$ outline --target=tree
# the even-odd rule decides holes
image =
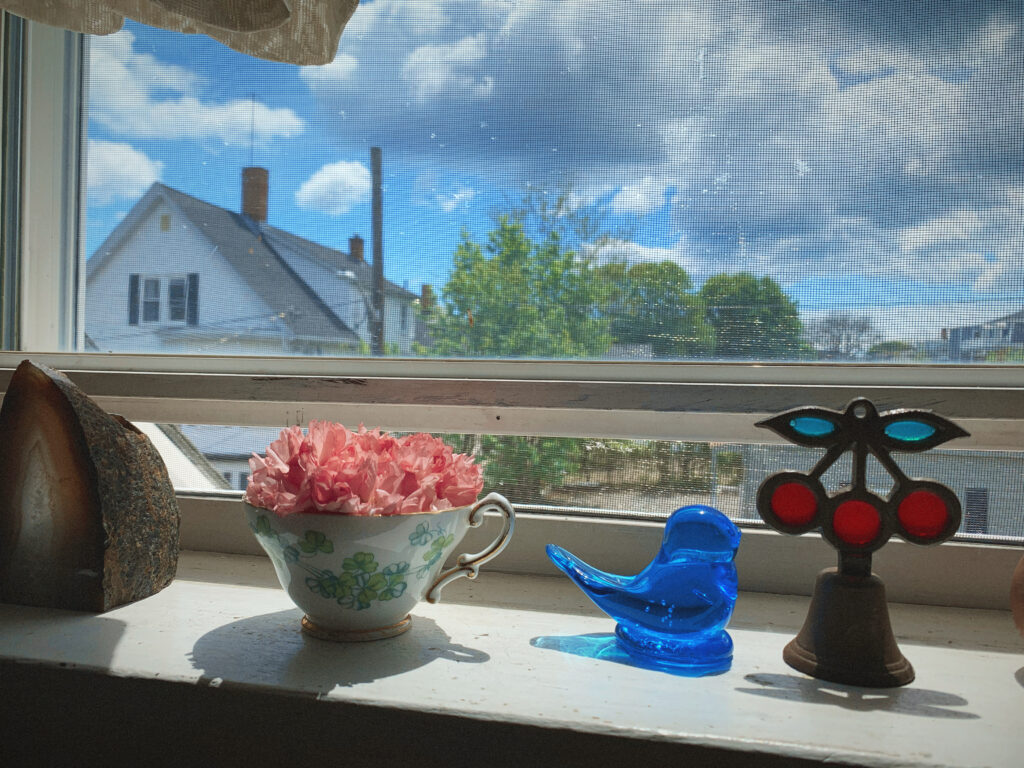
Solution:
[[[559,231],[549,231],[539,243],[527,236],[521,217],[502,215],[483,248],[465,231],[454,257],[453,271],[443,291],[443,300],[427,316],[428,329],[434,341],[433,354],[473,357],[502,357],[576,358],[601,356],[611,343],[607,321],[597,314],[605,296],[600,281],[595,280],[590,262],[564,246]]]
[[[867,355],[869,359],[876,360],[893,360],[899,358],[908,356],[915,352],[915,348],[913,344],[904,341],[896,340],[874,343],[868,350]]]
[[[707,321],[715,333],[714,354],[719,357],[730,357],[752,359],[805,357],[807,351],[801,340],[802,326],[795,303],[774,280],[768,277],[758,278],[748,273],[724,274],[709,277],[698,293]]]
[[[564,232],[549,218],[536,239],[527,234],[522,211],[500,215],[483,248],[465,231],[454,256],[453,272],[445,285],[441,301],[424,311],[432,343],[430,352],[435,355],[503,358],[516,357],[575,358],[603,356],[610,345],[609,322],[597,312],[605,301],[605,286],[595,278],[591,261],[564,245]],[[488,486],[512,491],[517,501],[540,501],[548,489],[579,468],[580,442],[572,439],[511,436],[481,436],[473,447],[485,459],[485,480]]]
[[[829,359],[852,359],[858,357],[879,340],[881,336],[877,331],[870,316],[840,311],[833,311],[822,317],[816,319],[807,324],[805,335],[809,343],[825,357]]]
[[[650,344],[654,357],[669,358],[692,357],[709,353],[713,345],[713,331],[706,322],[699,300],[692,294],[693,284],[687,272],[674,262],[665,260],[659,263],[636,263],[631,266],[622,261],[615,261],[599,267],[596,272],[607,286],[608,296],[604,312],[610,321],[610,332],[617,342],[627,344]]]

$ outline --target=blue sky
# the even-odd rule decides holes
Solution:
[[[634,260],[675,260],[699,281],[716,272],[745,270],[777,279],[809,318],[830,310],[868,311],[889,336],[937,337],[938,328],[1014,311],[1024,305],[1024,130],[1019,112],[1024,88],[1024,9],[1020,2],[656,2],[616,0],[364,0],[346,29],[335,61],[325,67],[301,68],[246,58],[203,36],[184,36],[129,24],[119,34],[91,40],[87,250],[89,254],[155,180],[237,211],[241,168],[251,162],[270,168],[270,223],[343,250],[353,232],[370,239],[369,146],[384,148],[386,266],[389,279],[417,290],[423,281],[442,287],[463,228],[483,238],[494,210],[526,188],[571,189],[582,205],[603,206],[610,225],[632,233],[613,253]]]

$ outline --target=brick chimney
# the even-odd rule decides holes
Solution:
[[[266,168],[254,167],[247,167],[242,169],[242,199],[241,210],[242,214],[259,223],[267,222],[268,212],[269,172]]]
[[[349,254],[352,259],[359,262],[364,262],[364,241],[362,237],[358,235],[354,235],[349,238]]]
[[[425,282],[421,287],[421,294],[420,301],[422,309],[427,310],[433,306],[435,300],[433,290],[431,285]]]

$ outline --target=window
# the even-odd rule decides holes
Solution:
[[[159,322],[160,316],[161,281],[157,278],[147,278],[142,281],[143,288],[142,301],[142,318],[143,322]]]
[[[22,345],[28,349],[64,349],[99,394],[134,418],[196,423],[278,426],[318,418],[448,433],[566,439],[715,443],[732,452],[768,438],[751,424],[761,415],[807,402],[837,407],[863,393],[886,405],[934,407],[973,432],[967,448],[1011,450],[1022,444],[1019,352],[974,336],[976,329],[1020,312],[1024,295],[1014,264],[1022,240],[1012,227],[1020,178],[1013,118],[1017,83],[1011,38],[998,32],[1018,23],[1017,11],[958,5],[942,30],[915,16],[886,34],[921,26],[924,39],[894,41],[885,59],[851,13],[841,25],[813,15],[816,4],[751,4],[743,9],[762,23],[746,24],[711,3],[691,5],[706,27],[683,24],[680,3],[648,4],[627,36],[598,13],[547,23],[536,7],[526,15],[477,17],[484,4],[468,3],[430,29],[400,24],[385,31],[380,1],[364,3],[334,65],[300,71],[237,58],[201,37],[178,38],[130,23],[119,37],[89,41],[88,112],[84,130],[86,212],[81,253],[63,250],[85,296],[76,307],[55,306],[50,285],[32,270],[24,293],[36,299]],[[383,137],[384,278],[406,314],[420,292],[438,299],[413,316],[414,339],[387,359],[362,359],[374,352],[373,165],[365,147]],[[196,287],[184,286],[186,326],[201,272],[210,297],[192,328],[125,328],[122,292],[128,275],[140,275],[128,326],[146,323],[144,276],[162,281],[165,319],[181,323],[181,276],[196,275]],[[32,178],[60,178],[74,144],[57,130],[33,135]],[[34,187],[25,191],[32,254],[53,253],[36,213],[51,199]],[[604,40],[640,62],[626,83],[604,66]],[[104,76],[105,66],[127,71],[146,98],[130,106]],[[143,235],[166,205],[188,213],[150,249]],[[34,28],[33,56],[64,52],[63,35]],[[958,123],[942,111],[951,103],[977,104],[982,125]],[[28,102],[32,125],[62,125],[50,101]],[[127,179],[88,174],[110,157],[129,158]],[[177,116],[173,135],[153,135],[154,114]],[[372,242],[365,261],[345,241],[361,231]],[[931,136],[953,140],[960,151],[931,154]],[[538,39],[564,58],[524,55]],[[983,134],[999,152],[972,153],[972,138]],[[523,225],[502,228],[491,216],[495,209]],[[584,226],[590,214],[606,216],[596,236]],[[311,349],[335,360],[286,359]],[[50,71],[53,92],[75,84]],[[935,107],[925,131],[919,105]],[[556,450],[533,464],[560,465]],[[496,55],[499,42],[524,56]],[[416,119],[390,120],[406,108]],[[547,62],[576,61],[562,71]]]
[[[171,321],[184,322],[186,315],[186,288],[187,284],[185,278],[172,278],[168,284],[168,300],[169,318]]]
[[[979,534],[988,534],[989,493],[987,488],[970,487],[965,490],[964,517],[963,530],[968,533]]]

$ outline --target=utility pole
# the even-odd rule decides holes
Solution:
[[[384,275],[383,266],[383,215],[382,192],[382,159],[380,147],[371,147],[372,193],[372,296],[373,316],[371,326],[372,341],[371,346],[373,356],[383,356],[385,349]]]

